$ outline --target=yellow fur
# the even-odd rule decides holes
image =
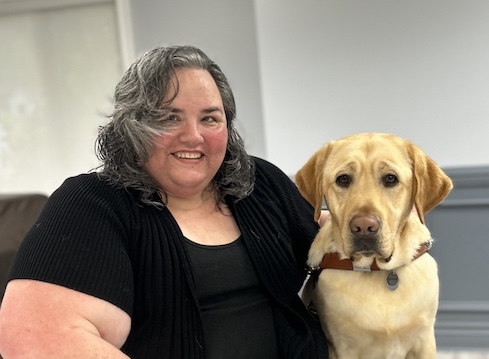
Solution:
[[[436,261],[427,253],[414,260],[418,248],[430,238],[430,232],[424,224],[424,215],[445,198],[452,188],[452,182],[438,166],[415,145],[397,136],[375,133],[365,133],[349,136],[327,144],[317,151],[297,173],[296,180],[301,193],[315,208],[316,217],[319,217],[322,202],[325,197],[331,215],[319,232],[309,251],[308,264],[313,267],[320,263],[325,253],[338,252],[341,258],[353,257],[356,262],[366,266],[376,262],[381,271],[367,273],[343,270],[327,269],[322,271],[315,287],[308,283],[305,288],[303,298],[306,302],[312,300],[319,315],[322,326],[331,343],[330,358],[335,359],[436,359],[434,324],[438,303],[438,281]],[[376,236],[377,246],[375,254],[366,256],[355,251],[354,238],[349,225],[355,216],[370,216],[378,221],[380,229]],[[390,270],[394,270],[399,278],[399,286],[394,292],[387,288],[386,279]],[[395,186],[389,187],[383,181],[386,175],[393,175],[399,180]],[[347,186],[339,186],[336,181],[342,175],[348,175],[352,182]]]

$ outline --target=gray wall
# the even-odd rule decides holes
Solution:
[[[450,195],[437,207],[427,215],[427,225],[430,229],[435,240],[431,253],[435,258],[439,266],[440,288],[440,301],[436,327],[437,342],[440,348],[489,348],[489,286],[487,260],[489,249],[489,167],[462,167],[446,169],[447,174],[453,179],[454,188]]]

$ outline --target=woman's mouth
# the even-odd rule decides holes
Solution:
[[[183,159],[199,159],[203,156],[202,153],[190,152],[175,152],[174,155],[175,157]]]

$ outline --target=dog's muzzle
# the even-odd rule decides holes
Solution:
[[[352,245],[353,253],[361,253],[365,256],[370,256],[379,251],[378,244],[378,235],[380,228],[380,224],[376,217],[372,215],[356,215],[350,220],[349,227],[352,238]]]

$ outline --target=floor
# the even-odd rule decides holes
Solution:
[[[437,359],[489,359],[489,352],[478,352],[472,351],[474,352],[439,352],[437,355]]]

